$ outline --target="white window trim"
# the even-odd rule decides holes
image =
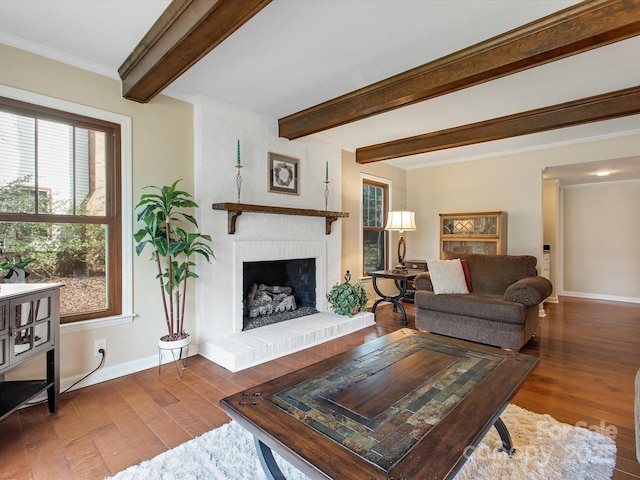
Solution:
[[[360,193],[359,216],[359,254],[360,260],[359,271],[362,272],[364,268],[363,261],[364,238],[363,237],[363,226],[362,191],[364,180],[368,180],[386,185],[388,194],[387,205],[391,207],[392,186],[393,182],[389,179],[368,174],[360,172]],[[391,259],[391,255],[392,251],[391,246],[391,242],[388,242],[387,249],[387,260]],[[371,279],[369,276],[363,276],[360,280]]]
[[[133,299],[132,268],[133,242],[126,240],[132,238],[133,208],[131,197],[132,187],[132,119],[127,116],[59,99],[2,85],[0,85],[0,96],[59,110],[115,123],[120,125],[121,133],[121,185],[122,223],[121,227],[122,237],[122,284],[122,314],[118,315],[70,323],[61,325],[61,333],[69,333],[113,326],[132,322],[134,317],[133,308]]]

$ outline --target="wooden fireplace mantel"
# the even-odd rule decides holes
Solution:
[[[349,212],[341,212],[322,210],[307,209],[284,207],[255,205],[251,204],[235,203],[226,202],[222,203],[214,203],[211,207],[215,210],[226,210],[228,213],[228,234],[235,234],[236,228],[236,220],[244,211],[271,214],[289,215],[302,216],[324,217],[326,224],[325,234],[331,234],[331,224],[339,218],[345,218],[349,216]]]

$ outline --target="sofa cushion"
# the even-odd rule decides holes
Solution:
[[[464,258],[468,261],[471,279],[473,284],[473,291],[478,293],[487,294],[504,295],[504,293],[509,286],[522,278],[536,276],[537,272],[536,268],[537,258],[529,255],[497,255],[465,254],[449,252],[444,252],[444,259]]]
[[[526,319],[526,307],[519,303],[504,300],[501,296],[477,293],[462,295],[458,294],[442,295],[436,295],[432,292],[421,290],[416,290],[414,299],[416,307],[446,313],[450,313],[463,316],[479,318],[506,323],[524,324]]]
[[[469,294],[462,266],[459,259],[451,260],[427,260],[428,269],[430,273],[433,290],[436,295],[443,294]]]

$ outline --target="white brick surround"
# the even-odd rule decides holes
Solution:
[[[201,231],[212,235],[216,259],[209,265],[198,265],[200,278],[196,283],[196,331],[199,353],[226,368],[235,371],[291,353],[373,324],[373,314],[362,314],[351,318],[327,313],[326,291],[343,277],[341,270],[341,220],[332,223],[332,234],[325,235],[325,218],[244,212],[237,218],[235,235],[227,232],[227,212],[210,209],[212,203],[238,202],[235,178],[236,141],[240,139],[243,165],[241,203],[309,209],[324,209],[325,168],[330,172],[330,195],[327,210],[341,211],[341,150],[339,146],[311,139],[291,141],[277,137],[277,119],[270,119],[203,97],[196,107],[196,200],[201,207],[196,212]],[[316,258],[316,308],[322,313],[242,332],[242,262],[296,259]],[[299,196],[268,192],[268,151],[299,158]]]

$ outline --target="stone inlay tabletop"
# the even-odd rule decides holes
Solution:
[[[336,441],[353,452],[386,469],[399,460],[415,443],[441,420],[504,360],[502,356],[476,351],[419,337],[408,337],[335,368],[267,398],[271,402],[297,419]],[[393,381],[402,374],[410,376],[410,380],[397,384]],[[377,403],[366,397],[372,392],[382,392],[376,394]],[[374,384],[385,388],[371,388]]]

